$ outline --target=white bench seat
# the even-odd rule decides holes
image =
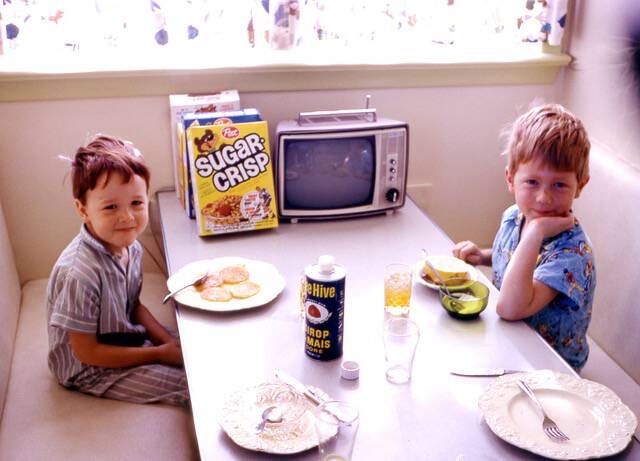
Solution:
[[[638,291],[640,284],[640,212],[637,207],[640,202],[640,170],[615,156],[604,147],[594,142],[590,157],[591,179],[581,195],[574,203],[574,212],[583,225],[593,244],[597,274],[597,280],[591,325],[588,330],[591,353],[581,375],[585,378],[602,383],[616,392],[640,419],[640,310]],[[635,433],[640,438],[640,427]]]
[[[196,460],[198,456],[191,414],[188,409],[159,404],[142,405],[98,398],[65,389],[57,383],[47,366],[48,339],[45,296],[47,280],[43,279],[28,282],[20,288],[0,206],[0,289],[4,294],[0,314],[0,460],[57,461],[122,460]],[[161,305],[161,300],[166,291],[165,277],[160,274],[145,274],[141,299],[163,324],[175,327],[175,319],[171,307]]]

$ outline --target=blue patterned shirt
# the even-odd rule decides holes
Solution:
[[[533,278],[559,292],[557,296],[544,308],[524,321],[532,327],[574,368],[580,370],[586,362],[589,351],[586,334],[591,317],[593,300],[596,283],[596,272],[591,243],[577,220],[574,227],[553,237],[543,240]],[[492,258],[494,285],[500,290],[507,266],[519,242],[523,215],[515,204],[504,212],[499,230],[494,240]]]

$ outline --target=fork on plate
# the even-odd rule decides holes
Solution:
[[[535,395],[532,389],[522,380],[518,380],[517,384],[536,405],[543,417],[543,432],[552,440],[556,442],[565,442],[570,440],[568,436],[560,430],[558,426],[546,413],[542,405]]]
[[[207,278],[209,274],[209,271],[208,271],[193,281],[173,291],[166,295],[162,301],[162,304],[165,304],[169,299],[173,298],[176,294],[189,287],[193,286],[197,286],[203,283]]]

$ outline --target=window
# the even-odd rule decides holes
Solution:
[[[522,43],[545,40],[548,32],[546,1],[487,0],[130,0],[4,0],[1,11],[3,60],[6,65],[19,61],[34,69],[43,68],[55,71],[57,63],[65,66],[72,62],[85,69],[172,68],[209,68],[224,67],[225,63],[249,64],[257,59],[261,63],[313,56],[324,62],[345,57],[363,56],[380,63],[418,56],[422,59],[447,53],[452,46],[509,50]]]
[[[0,100],[208,92],[213,89],[236,88],[243,91],[359,88],[512,83],[547,83],[553,80],[560,67],[569,63],[569,57],[558,52],[544,53],[539,42],[561,39],[567,0],[150,0],[3,0],[0,9]]]

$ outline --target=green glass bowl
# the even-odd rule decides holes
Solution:
[[[450,296],[441,288],[439,289],[441,305],[452,317],[465,320],[477,318],[481,312],[485,309],[488,303],[489,295],[489,288],[484,284],[478,281],[475,281],[467,287],[455,288],[449,287]]]

